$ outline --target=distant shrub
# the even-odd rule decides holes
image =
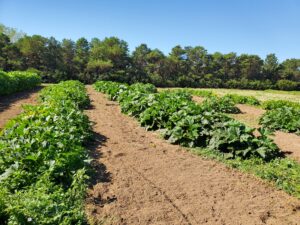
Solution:
[[[209,97],[211,98],[207,98],[201,105],[206,109],[213,110],[217,112],[228,113],[236,114],[241,112],[239,108],[236,107],[234,101],[232,101],[232,99],[225,97],[220,97],[222,98],[216,97]]]
[[[299,89],[297,88],[300,87],[299,82],[296,82],[288,80],[278,80],[276,83],[276,87],[280,90],[290,91],[295,90]]]
[[[224,83],[223,85],[225,88],[242,89],[246,89],[261,90],[270,89],[274,89],[274,86],[270,80],[253,80],[243,79],[239,80],[231,79]]]

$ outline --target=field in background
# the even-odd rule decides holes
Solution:
[[[208,88],[187,88],[186,89],[201,90],[206,90],[211,91],[216,94],[222,96],[226,94],[235,94],[247,96],[253,96],[257,98],[257,99],[261,101],[274,100],[286,100],[300,103],[300,91],[288,91],[268,90],[263,91],[259,90],[248,90],[232,89],[228,89]],[[159,90],[172,89],[185,89],[185,88],[159,88]]]

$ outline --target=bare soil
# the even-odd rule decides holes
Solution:
[[[104,95],[95,91],[88,85],[88,92],[92,101],[93,108],[85,112],[94,123],[94,130],[97,140],[92,147],[91,155],[95,157],[94,165],[97,170],[93,178],[94,182],[89,189],[89,195],[86,201],[86,211],[91,221],[95,224],[212,224],[228,224],[232,225],[239,224],[299,224],[300,218],[300,201],[275,188],[269,184],[252,176],[227,167],[223,164],[194,155],[179,146],[169,144],[159,137],[158,133],[146,131],[134,119],[122,114],[117,103],[107,100]]]
[[[15,93],[8,96],[1,96],[0,99],[0,129],[4,127],[4,126],[8,120],[15,117],[22,112],[22,105],[29,104],[34,105],[32,104],[36,104],[38,94],[37,92],[43,87],[38,87],[34,89],[33,90]]]

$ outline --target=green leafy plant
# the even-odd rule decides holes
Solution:
[[[290,107],[300,110],[300,103],[293,102],[285,100],[269,100],[264,102],[263,101],[262,107],[267,110],[269,110],[285,107]]]
[[[260,101],[256,98],[252,96],[246,96],[235,94],[227,94],[222,97],[224,98],[228,98],[232,100],[235,104],[245,104],[257,106],[260,105]]]
[[[222,98],[216,97],[212,97],[205,99],[206,100],[202,103],[202,107],[204,107],[208,110],[206,111],[213,110],[217,112],[228,113],[236,114],[242,112],[235,106],[235,102],[230,98],[226,97],[220,97]]]
[[[41,104],[34,106],[26,106],[23,113],[9,122],[1,132],[0,139],[0,213],[3,223],[14,224],[86,224],[83,207],[83,200],[85,193],[86,169],[88,165],[88,156],[83,144],[91,138],[91,127],[88,118],[81,110],[89,103],[83,84],[77,81],[67,81],[45,88],[42,92],[40,98]]]
[[[17,92],[32,89],[37,86],[41,84],[41,80],[40,76],[35,73],[30,72],[16,71],[9,72],[7,73],[3,71],[0,71],[0,95],[6,95]]]
[[[300,112],[299,108],[296,108],[284,106],[283,107],[277,108],[270,110],[269,110],[265,113],[263,115],[260,119],[260,123],[262,126],[272,130],[281,130],[287,132],[291,132],[300,135]]]

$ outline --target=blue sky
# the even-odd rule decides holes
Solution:
[[[53,36],[60,40],[65,37],[75,40],[83,36],[89,39],[93,37],[103,38],[109,36],[116,36],[127,41],[131,50],[141,43],[146,43],[149,47],[161,49],[167,55],[175,45],[190,46],[202,45],[211,53],[218,51],[224,53],[231,52],[257,54],[264,58],[267,53],[275,53],[281,61],[287,58],[300,58],[300,0],[186,0],[74,0],[0,0],[0,23],[19,29],[30,35],[35,34],[40,34],[47,37]]]

